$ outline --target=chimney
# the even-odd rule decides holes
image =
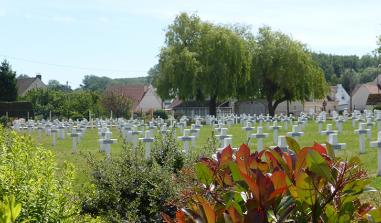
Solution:
[[[37,74],[36,77],[37,78],[41,80],[42,78],[41,74]]]

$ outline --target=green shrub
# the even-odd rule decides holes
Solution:
[[[181,150],[180,145],[175,136],[173,131],[176,131],[173,129],[171,130],[165,134],[158,134],[155,136],[155,140],[153,144],[153,149],[152,153],[155,160],[159,165],[164,166],[171,168],[172,172],[176,173],[180,170],[181,170],[184,165],[184,157],[182,154]]]
[[[92,169],[92,182],[94,187],[92,192],[84,194],[82,209],[83,212],[94,216],[102,216],[110,222],[159,222],[161,219],[160,212],[170,213],[175,211],[171,205],[167,205],[167,201],[176,195],[177,186],[173,179],[172,167],[165,165],[159,165],[154,159],[148,160],[144,160],[144,151],[142,147],[134,149],[128,144],[120,156],[107,160],[100,161],[89,157],[89,162]]]
[[[21,204],[17,203],[16,204],[15,198],[13,195],[9,197],[4,195],[3,200],[4,201],[0,201],[0,223],[11,223],[16,222],[16,220],[20,214],[21,208]]]
[[[9,127],[10,125],[10,119],[6,116],[1,116],[0,119],[0,125],[3,127]]]
[[[13,131],[6,130],[0,127],[0,195],[6,195],[13,194],[22,207],[18,221],[29,220],[33,222],[58,222],[66,220],[70,221],[71,217],[77,214],[78,210],[72,188],[72,184],[74,176],[73,167],[67,163],[61,172],[57,168],[56,161],[51,151],[49,151],[33,144],[30,138],[18,135]]]
[[[168,114],[163,110],[156,110],[153,112],[153,116],[156,118],[159,117],[163,119],[168,119]]]
[[[381,222],[381,209],[374,208],[371,204],[360,200],[360,196],[366,192],[374,192],[375,190],[367,187],[369,181],[365,170],[361,167],[360,160],[356,157],[346,160],[336,159],[330,144],[326,148],[316,143],[311,147],[300,148],[294,139],[288,138],[289,147],[293,150],[284,151],[280,148],[266,149],[260,152],[250,153],[250,149],[245,145],[241,146],[233,157],[233,149],[229,146],[217,155],[217,160],[207,158],[203,158],[194,166],[198,181],[193,191],[186,194],[192,194],[187,206],[176,213],[177,222],[256,222],[260,223],[275,222],[369,222]],[[167,222],[174,222],[168,215],[162,214]]]

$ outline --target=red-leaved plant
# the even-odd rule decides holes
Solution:
[[[285,151],[279,148],[267,149],[260,152],[250,153],[248,146],[243,144],[236,152],[229,146],[217,154],[217,159],[203,158],[194,166],[198,180],[202,186],[194,189],[194,194],[185,208],[181,208],[177,213],[175,220],[164,214],[163,218],[167,222],[296,222],[380,222],[381,211],[370,204],[361,202],[358,196],[364,192],[375,191],[367,186],[369,180],[357,156],[347,161],[336,158],[329,144],[325,147],[316,143],[310,147],[300,148],[296,141],[291,138],[286,139],[291,150]]]

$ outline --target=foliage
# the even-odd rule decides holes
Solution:
[[[203,99],[207,98],[210,100],[209,109],[211,114],[216,114],[216,102],[237,95],[243,81],[248,77],[249,72],[249,47],[242,37],[241,34],[230,28],[201,21],[199,17],[183,13],[176,17],[173,23],[167,29],[165,45],[162,49],[159,56],[159,73],[154,80],[157,86],[159,95],[164,99],[166,99],[177,96],[181,99]]]
[[[132,101],[126,96],[122,94],[118,94],[118,92],[110,91],[105,91],[102,96],[100,102],[105,113],[110,113],[108,112],[112,111],[115,117],[121,117],[128,118],[131,112],[132,106]]]
[[[21,204],[17,203],[16,204],[15,197],[13,196],[4,196],[3,199],[3,201],[0,201],[0,223],[14,223],[19,215],[21,211]]]
[[[51,90],[59,91],[70,92],[72,91],[71,87],[68,85],[61,84],[59,81],[55,80],[49,80],[47,87]]]
[[[39,89],[35,89],[28,92],[23,99],[32,103],[36,115],[41,115],[45,118],[48,118],[51,111],[53,117],[60,118],[64,117],[69,118],[88,117],[89,111],[93,114],[100,116],[102,113],[99,101],[100,101],[100,95],[95,92],[78,90],[71,92],[64,92],[59,90]]]
[[[182,209],[176,215],[178,222],[302,222],[347,222],[351,221],[364,222],[373,218],[373,222],[378,222],[379,209],[375,209],[368,203],[362,203],[358,196],[371,189],[367,188],[368,180],[366,173],[361,167],[359,159],[355,157],[347,161],[336,158],[329,144],[326,148],[316,143],[311,147],[301,148],[293,139],[289,138],[287,140],[291,150],[284,151],[279,148],[268,149],[250,154],[250,150],[246,145],[242,145],[233,157],[232,147],[227,147],[217,155],[217,160],[206,158],[201,159],[194,167],[200,184],[189,203],[188,208]],[[168,222],[173,222],[169,217],[163,214]]]
[[[122,78],[112,79],[108,77],[102,76],[104,77],[101,77],[93,75],[86,75],[83,80],[81,86],[83,90],[93,91],[97,91],[101,92],[105,90],[108,86],[115,84],[129,85],[130,84],[148,84],[149,82],[147,78],[148,77],[127,78]]]
[[[359,83],[365,83],[374,80],[376,76],[375,71],[377,70],[377,66],[381,63],[381,57],[375,54],[373,55],[369,54],[359,57],[355,55],[335,55],[320,53],[312,53],[314,60],[318,63],[320,67],[324,72],[325,78],[330,85],[335,85],[339,83],[342,77],[346,70],[352,70],[359,74]]]
[[[62,170],[58,171],[55,158],[50,151],[34,145],[30,138],[18,135],[14,132],[6,130],[0,127],[0,194],[13,194],[18,202],[23,206],[19,216],[18,221],[27,220],[34,222],[57,222],[67,220],[69,222],[73,215],[77,214],[77,207],[72,188],[72,184],[74,176],[73,167],[67,163]]]
[[[280,103],[284,101],[293,101],[298,100],[303,101],[310,98],[323,98],[327,90],[323,72],[313,60],[311,55],[308,51],[305,46],[282,33],[273,31],[268,27],[259,28],[259,34],[255,37],[256,46],[254,52],[252,65],[253,67],[250,82],[248,96],[263,98],[267,100],[270,115],[274,115],[275,110]]]
[[[177,186],[173,181],[173,166],[160,165],[154,160],[144,160],[143,147],[133,148],[128,145],[120,156],[111,160],[106,160],[102,161],[89,159],[89,162],[92,168],[93,175],[94,192],[85,194],[88,197],[84,199],[82,207],[83,212],[98,216],[102,216],[110,222],[157,222],[161,220],[160,212],[164,212],[169,213],[174,210],[171,206],[166,205],[167,200],[175,196]]]
[[[5,127],[9,127],[10,125],[10,119],[6,116],[1,116],[0,119],[0,126]]]
[[[153,116],[157,118],[159,117],[163,119],[168,119],[168,114],[163,110],[156,110],[153,112]]]
[[[155,136],[156,138],[153,144],[153,156],[156,162],[161,166],[166,166],[172,170],[175,173],[182,169],[184,165],[184,157],[181,153],[180,146],[175,135],[175,130],[170,130],[166,133],[162,134],[158,134]]]
[[[5,60],[1,63],[0,70],[0,101],[15,101],[17,98],[16,76],[16,72],[13,71],[9,63]]]

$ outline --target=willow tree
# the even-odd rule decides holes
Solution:
[[[323,72],[314,61],[310,53],[303,44],[280,32],[274,32],[269,27],[259,28],[259,32],[255,39],[255,50],[253,51],[251,75],[249,83],[250,89],[249,95],[252,97],[263,98],[267,100],[267,106],[270,115],[274,115],[276,109],[279,104],[285,101],[293,101],[297,100],[302,101],[314,98],[316,99],[324,97],[327,90],[327,87]]]
[[[163,98],[169,98],[178,97],[183,100],[209,100],[209,113],[215,116],[216,112],[217,102],[233,97],[237,97],[241,89],[249,75],[250,67],[250,55],[248,44],[242,33],[232,28],[216,25],[202,21],[195,15],[189,15],[183,13],[176,17],[175,21],[170,25],[166,34],[165,46],[163,47],[159,56],[159,71],[156,79],[156,83],[159,95]]]

